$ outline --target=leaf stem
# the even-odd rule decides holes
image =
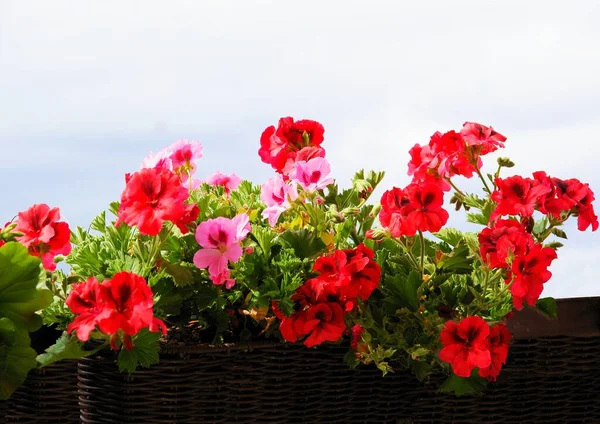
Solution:
[[[420,246],[421,258],[420,267],[421,271],[422,279],[425,277],[424,262],[425,253],[424,238],[423,234],[419,229]]]

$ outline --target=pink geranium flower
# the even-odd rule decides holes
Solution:
[[[182,139],[176,142],[156,153],[151,152],[142,162],[141,169],[147,168],[162,169],[169,170],[175,172],[180,178],[184,182],[188,180],[188,176],[194,173],[196,169],[195,161],[201,158],[203,154],[203,149],[200,141],[190,141]]]
[[[280,215],[285,211],[291,207],[291,202],[298,198],[297,186],[294,181],[287,183],[282,176],[279,174],[268,180],[261,188],[261,199],[268,207],[262,211],[263,218],[267,218],[270,226],[275,226]]]
[[[206,183],[215,186],[221,186],[225,188],[225,193],[229,193],[237,188],[241,182],[241,178],[235,174],[227,175],[221,173],[217,171],[209,177],[206,181]]]
[[[203,249],[199,250],[194,256],[193,261],[196,267],[201,268],[207,268],[211,278],[219,284],[234,285],[230,282],[226,282],[229,278],[228,262],[237,262],[242,255],[242,249],[240,242],[246,237],[250,230],[249,217],[245,214],[240,214],[232,219],[220,217],[200,223],[196,231],[196,240]]]
[[[333,182],[333,180],[329,175],[331,171],[329,162],[324,158],[318,156],[307,161],[300,161],[296,162],[296,168],[290,177],[306,190],[308,193],[323,189]]]

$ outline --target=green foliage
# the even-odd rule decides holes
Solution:
[[[386,302],[393,305],[397,309],[404,307],[406,307],[413,311],[417,310],[419,306],[419,297],[418,292],[422,282],[420,275],[416,271],[411,271],[407,278],[400,275],[385,275],[385,287],[389,289],[391,293],[390,297],[386,298]]]
[[[452,393],[457,396],[470,395],[481,395],[486,387],[488,381],[478,376],[475,371],[472,376],[468,378],[464,378],[451,374],[445,382],[441,385],[439,391],[447,393]]]
[[[55,344],[46,349],[45,353],[38,355],[36,359],[40,366],[43,367],[58,361],[69,359],[77,359],[89,356],[100,349],[88,350],[83,350],[83,343],[79,341],[75,335],[70,335],[65,332],[57,341]],[[105,345],[101,345],[100,348],[106,347]]]
[[[29,332],[36,330],[41,326],[42,319],[36,312],[48,306],[52,300],[52,293],[47,290],[38,288],[45,276],[39,259],[28,255],[27,248],[16,242],[10,242],[0,247],[0,399],[6,400],[18,386],[23,383],[30,369],[36,366],[35,357],[36,353],[30,346]]]
[[[314,233],[306,229],[299,230],[287,230],[278,237],[286,245],[294,250],[295,254],[301,259],[308,258],[312,258],[324,252],[326,248],[326,246],[320,238],[316,237]]]
[[[124,372],[133,373],[138,366],[145,368],[148,368],[152,365],[159,363],[159,353],[160,347],[158,341],[160,337],[160,333],[151,332],[144,328],[142,331],[133,337],[133,341],[134,347],[130,350],[122,349],[119,353],[117,362],[120,372]]]
[[[553,298],[548,297],[539,299],[536,303],[536,307],[538,311],[539,311],[549,318],[556,319],[557,317],[557,309],[558,311],[556,300]]]
[[[8,318],[2,317],[0,320],[0,400],[7,400],[11,395],[25,380],[29,371],[37,366],[35,360],[36,352],[30,346],[30,340],[28,332],[24,328],[20,327]]]

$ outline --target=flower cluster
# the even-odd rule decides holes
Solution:
[[[45,269],[53,272],[56,268],[55,257],[59,255],[67,255],[71,252],[70,231],[68,224],[60,220],[60,212],[59,208],[51,208],[46,204],[35,204],[26,210],[18,213],[18,217],[14,223],[7,223],[3,231],[7,233],[7,238],[11,235],[17,241],[27,247],[29,254],[40,258]],[[5,240],[0,239],[0,247],[5,244]]]
[[[162,331],[165,335],[167,330],[164,322],[154,316],[153,309],[154,301],[152,292],[144,279],[140,276],[130,272],[119,272],[113,278],[100,283],[93,277],[84,282],[74,284],[71,292],[66,300],[67,305],[73,313],[77,315],[67,329],[68,333],[75,331],[79,340],[85,341],[89,340],[91,332],[98,328],[101,332],[110,336],[110,345],[114,350],[118,350],[122,341],[124,348],[130,351],[133,347],[132,337],[140,332],[143,328],[147,328],[152,332]]]
[[[30,254],[41,257],[48,272],[46,285],[54,295],[54,303],[43,312],[45,322],[67,330],[61,342],[42,357],[45,364],[69,354],[92,355],[83,343],[91,339],[119,351],[119,368],[128,371],[157,362],[160,343],[225,343],[274,338],[315,348],[323,343],[348,343],[349,353],[345,358],[350,366],[374,364],[385,373],[399,367],[410,369],[421,379],[433,373],[448,374],[444,390],[456,390],[459,379],[475,379],[474,384],[462,384],[461,390],[494,381],[507,361],[511,336],[506,317],[528,305],[552,316],[557,312],[553,298],[540,299],[561,245],[554,237],[567,238],[561,227],[573,217],[580,231],[599,228],[590,186],[574,178],[564,180],[539,171],[530,177],[500,175],[514,165],[508,158],[498,158],[494,174],[482,171],[487,155],[504,148],[507,138],[489,126],[467,121],[461,129],[434,133],[427,144],[411,147],[408,170],[411,182],[403,188],[388,186],[378,203],[368,203],[383,179],[383,173],[358,171],[347,188],[337,187],[324,151],[324,128],[319,122],[284,117],[261,133],[259,158],[274,169],[274,176],[258,185],[218,171],[202,181],[196,177],[202,152],[201,142],[181,140],[143,159],[141,167],[126,175],[120,201],[111,204],[112,222],[104,211],[94,219],[88,229],[79,227],[71,232],[57,210],[39,204],[20,214],[17,221],[0,230],[0,243],[17,240],[28,248]],[[468,222],[481,226],[473,233],[445,227],[450,217],[448,206],[465,211]],[[458,187],[461,178],[480,179],[480,191],[469,194]],[[55,256],[67,255],[68,273],[55,269]]]
[[[259,153],[261,160],[265,163],[269,164],[279,173],[286,176],[295,171],[298,162],[306,162],[311,159],[325,156],[325,150],[320,146],[324,139],[324,128],[320,123],[310,120],[303,120],[295,121],[290,116],[279,120],[278,128],[271,126],[265,129],[260,139],[260,143],[261,147]]]
[[[307,347],[312,347],[326,341],[335,342],[339,340],[346,330],[344,315],[356,309],[358,299],[367,300],[373,291],[378,287],[381,275],[381,267],[373,260],[374,252],[362,243],[354,249],[338,250],[329,255],[316,259],[313,270],[319,275],[306,281],[291,298],[294,302],[294,312],[289,318],[279,311],[275,302],[274,309],[276,314],[281,321],[280,330],[285,340],[295,342],[301,338],[308,335],[304,342]]]
[[[230,276],[230,272],[228,266],[228,262],[237,262],[242,255],[242,248],[240,244],[251,230],[249,222],[249,217],[245,214],[241,214],[231,219],[220,217],[203,222],[198,227],[196,233],[196,239],[198,243],[202,248],[195,253],[193,260],[194,264],[199,268],[208,268],[211,280],[216,285],[224,285],[228,289],[232,288],[235,282]]]
[[[505,364],[508,354],[509,344],[512,337],[505,324],[498,324],[491,327],[481,318],[477,316],[472,316],[464,319],[459,323],[447,321],[440,335],[443,346],[439,353],[440,359],[451,364],[453,372],[460,377],[470,377],[473,370],[477,367],[479,376],[494,381],[499,374],[503,364]]]

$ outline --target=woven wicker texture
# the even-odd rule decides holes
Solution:
[[[6,423],[38,424],[47,423],[64,424],[79,423],[79,408],[77,402],[77,365],[75,361],[65,361],[40,369],[31,371],[25,383],[12,395],[7,403]]]
[[[255,346],[250,353],[234,347],[230,349],[203,347],[166,349],[160,364],[130,376],[118,373],[112,357],[87,358],[79,362],[79,396],[82,423],[91,424],[112,423],[279,423],[483,423],[600,423],[600,337],[578,338],[564,336],[515,342],[511,348],[511,357],[497,384],[491,387],[486,396],[480,398],[440,395],[435,390],[440,381],[433,377],[425,386],[408,373],[400,372],[383,377],[377,369],[363,368],[358,371],[348,370],[342,359],[346,348],[307,349],[300,346],[270,345]]]

